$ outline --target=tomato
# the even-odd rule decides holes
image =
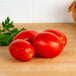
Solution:
[[[61,41],[58,36],[50,32],[41,32],[43,33],[39,33],[36,35],[35,36],[33,39],[33,44],[36,50],[36,51],[40,56],[45,57],[54,57],[60,54],[63,48],[62,42]]]
[[[33,46],[27,41],[19,39],[18,39],[14,41],[9,45],[9,50],[11,55],[15,58],[21,61],[28,61],[33,58],[35,54],[35,50]]]
[[[48,30],[44,30],[44,32],[50,32],[55,34],[59,37],[62,42],[63,45],[65,46],[67,43],[67,39],[65,35],[61,32],[57,30],[51,29],[46,29]]]
[[[32,42],[33,37],[39,32],[32,30],[26,30],[24,31],[23,31],[16,35],[13,39],[13,41],[19,39],[27,40],[28,41]]]

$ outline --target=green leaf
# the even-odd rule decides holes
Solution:
[[[14,28],[16,29],[10,30],[11,33],[18,32],[18,28]]]
[[[11,41],[11,37],[8,35],[0,34],[0,46],[4,46],[9,45]]]
[[[6,27],[9,28],[14,28],[14,24],[13,26],[11,23],[8,23]]]
[[[10,22],[10,18],[8,16],[7,19],[4,19],[6,20],[2,22],[2,26],[5,28],[14,28],[13,21]]]
[[[8,22],[11,20],[9,19],[11,18],[7,17]]]
[[[8,28],[5,29],[10,32],[10,29]]]
[[[2,26],[5,27],[6,27],[5,23],[3,22],[2,21]]]
[[[7,21],[9,20],[5,19],[5,25],[9,22]]]
[[[19,30],[20,32],[25,30],[27,29],[23,28]]]

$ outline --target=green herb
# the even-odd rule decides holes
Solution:
[[[13,38],[20,32],[25,30],[27,30],[23,28],[19,30],[17,29],[19,28],[15,28],[13,24],[13,20],[12,22],[8,16],[5,20],[5,21],[2,22],[3,29],[0,29],[0,46],[5,46],[9,45],[12,41]]]
[[[10,35],[8,35],[0,34],[0,46],[2,46],[9,45],[11,41],[11,39]]]
[[[25,30],[27,30],[23,28],[18,31],[16,29],[15,32],[14,31],[11,37],[12,39],[20,32]]]

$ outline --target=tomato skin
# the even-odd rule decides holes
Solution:
[[[32,30],[26,30],[24,31],[23,31],[18,34],[14,37],[12,41],[19,39],[27,40],[28,41],[32,42],[33,37],[39,32]]]
[[[9,50],[11,55],[18,60],[23,61],[27,61],[31,60],[34,56],[35,54],[35,50],[33,46],[27,41],[19,39],[14,41],[9,45]]]
[[[35,36],[33,39],[33,44],[36,50],[36,51],[40,56],[45,57],[54,57],[58,55],[59,55],[63,48],[62,42],[59,40],[59,37],[52,33],[46,32],[41,32],[43,33],[39,33],[36,35]]]
[[[47,29],[43,31],[46,32],[50,32],[55,34],[59,37],[62,42],[63,45],[65,46],[67,43],[67,37],[61,32],[57,30],[51,29]]]

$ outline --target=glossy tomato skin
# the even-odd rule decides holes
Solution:
[[[40,56],[45,57],[54,57],[58,55],[59,55],[63,48],[63,46],[60,40],[59,41],[59,37],[52,33],[46,32],[41,32],[43,33],[39,33],[36,35],[35,36],[33,39],[33,44],[36,50],[36,51]]]
[[[23,61],[27,61],[31,60],[34,56],[35,54],[35,50],[33,46],[27,41],[19,39],[14,41],[9,45],[9,50],[11,55],[18,60]]]
[[[61,32],[57,30],[51,29],[47,29],[43,31],[46,32],[50,32],[55,34],[59,37],[62,42],[63,45],[65,46],[67,43],[67,37]]]
[[[33,37],[39,32],[32,30],[26,30],[24,31],[23,31],[18,34],[14,37],[12,41],[19,39],[27,40],[28,41],[32,42]]]

